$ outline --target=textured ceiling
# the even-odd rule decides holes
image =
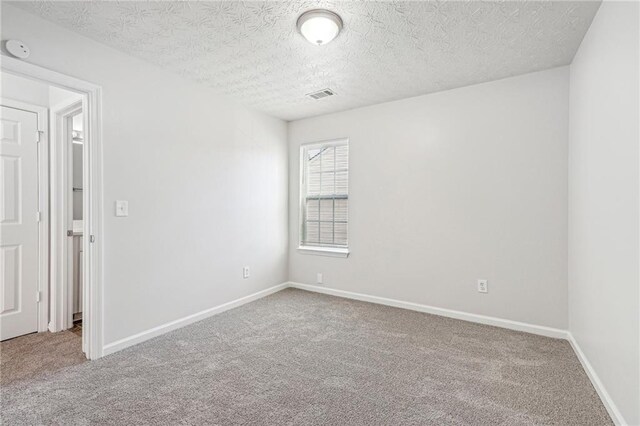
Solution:
[[[18,2],[13,4],[77,32],[211,87],[242,103],[281,118],[290,120],[448,89],[563,65],[570,63],[599,6],[600,1],[297,1],[228,2],[113,2],[109,1],[73,2]],[[328,8],[340,14],[344,21],[344,31],[327,46],[313,46],[296,32],[296,19],[304,11],[320,7]],[[331,87],[338,95],[320,100],[309,99],[304,94]]]

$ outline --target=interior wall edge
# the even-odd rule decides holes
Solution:
[[[254,301],[282,290],[288,287],[288,282],[282,283],[254,293],[237,299],[184,317],[152,328],[144,331],[104,345],[102,355],[106,356],[167,333],[192,324],[210,317]]]
[[[612,419],[616,425],[628,425],[602,382],[578,343],[570,331],[514,321],[506,319],[486,316],[397,300],[313,285],[294,282],[290,282],[288,287],[350,299],[400,308],[481,324],[493,326],[553,338],[563,339],[568,341],[581,364],[586,374],[599,396]]]
[[[569,332],[576,351],[592,380],[611,416],[619,424],[640,425],[640,238],[640,199],[639,124],[640,88],[638,76],[640,68],[640,8],[637,2],[603,1],[570,66],[569,162],[568,221],[569,225],[568,290]]]
[[[572,331],[567,331],[567,339],[571,345],[577,357],[609,414],[616,425],[628,425],[624,418],[611,397],[605,386],[602,382],[583,351],[571,332]]]
[[[624,425],[628,424],[622,415],[576,340],[570,331],[554,328],[464,312],[398,300],[307,284],[289,281],[232,301],[185,317],[105,345],[103,352],[103,357],[109,355],[167,333],[241,306],[278,292],[287,288],[294,288],[354,300],[394,307],[486,325],[548,337],[567,340],[572,348],[612,419],[616,425]]]
[[[563,339],[567,339],[567,330],[505,319],[496,317],[482,315],[433,306],[366,294],[295,282],[290,282],[290,287],[350,299],[389,306],[425,313],[461,320],[481,324],[534,334],[547,337]]]

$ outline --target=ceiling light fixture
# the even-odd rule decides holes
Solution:
[[[342,19],[336,13],[323,9],[315,9],[304,12],[297,20],[297,27],[300,33],[310,42],[317,45],[323,45],[328,43],[335,38],[343,27]]]

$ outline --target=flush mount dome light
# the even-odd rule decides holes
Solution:
[[[335,38],[343,27],[343,22],[339,15],[328,10],[320,9],[306,11],[298,18],[297,27],[301,34],[310,42],[317,45],[323,45],[328,43]]]

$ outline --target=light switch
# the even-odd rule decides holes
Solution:
[[[118,217],[124,217],[128,216],[128,201],[121,200],[117,200],[115,203],[115,215]]]

